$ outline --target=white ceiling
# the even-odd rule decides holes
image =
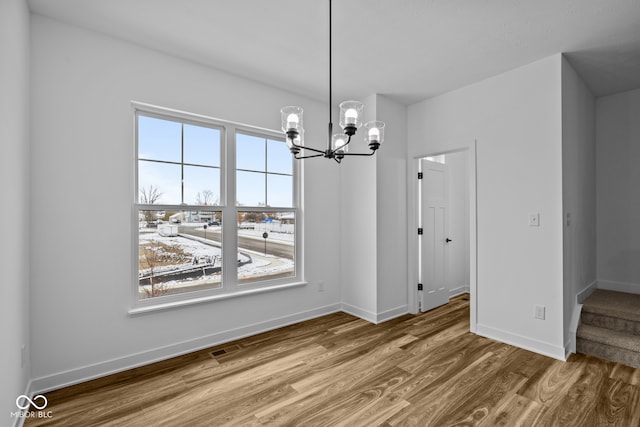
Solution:
[[[458,88],[563,51],[597,97],[640,87],[640,0],[333,0],[333,74],[334,100],[361,98],[374,93],[385,94],[407,104]],[[328,97],[328,0],[27,0],[33,12],[107,34],[267,84],[323,100]]]

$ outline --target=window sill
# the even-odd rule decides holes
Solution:
[[[157,304],[134,307],[128,310],[128,314],[131,316],[136,316],[157,311],[161,311],[193,305],[215,301],[252,295],[285,289],[303,286],[307,285],[307,282],[301,281],[303,282],[297,282],[252,289],[230,293],[213,295],[195,298]]]

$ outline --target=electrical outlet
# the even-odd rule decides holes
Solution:
[[[324,281],[319,281],[318,284],[318,292],[324,292],[325,290],[325,285]]]
[[[541,320],[545,320],[546,310],[546,306],[534,305],[534,318]]]

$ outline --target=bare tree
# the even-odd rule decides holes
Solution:
[[[142,253],[142,261],[148,266],[150,289],[144,288],[147,297],[153,297],[162,295],[166,293],[166,285],[162,284],[155,284],[155,276],[156,268],[161,265],[164,257],[161,252],[162,249],[157,242],[152,240],[148,245],[141,247]]]
[[[149,185],[148,187],[144,187],[140,189],[140,204],[154,204],[160,199],[163,194],[159,189],[159,188],[153,185]]]
[[[160,199],[163,194],[159,189],[159,188],[153,185],[149,185],[148,187],[144,187],[140,189],[140,204],[154,204]],[[144,211],[144,216],[146,222],[154,221],[156,213],[155,211]]]
[[[196,196],[196,205],[205,206],[216,205],[218,202],[217,198],[215,198],[214,192],[210,190],[203,190],[202,192],[198,192]]]
[[[151,240],[140,246],[139,253],[139,269],[145,271],[150,287],[143,288],[147,297],[153,297],[166,294],[169,290],[166,283],[158,279],[159,271],[161,267],[168,266],[178,267],[191,261],[191,255],[185,252],[181,246],[177,243],[169,244],[155,240]]]

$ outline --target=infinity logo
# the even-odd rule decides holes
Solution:
[[[36,409],[41,410],[47,407],[48,403],[47,398],[43,395],[38,395],[34,396],[33,400],[25,395],[19,395],[16,400],[16,406],[20,409],[24,410],[28,409],[32,404]],[[43,404],[40,406],[35,402],[40,399],[43,401]],[[21,399],[27,400],[26,402],[20,403]]]

